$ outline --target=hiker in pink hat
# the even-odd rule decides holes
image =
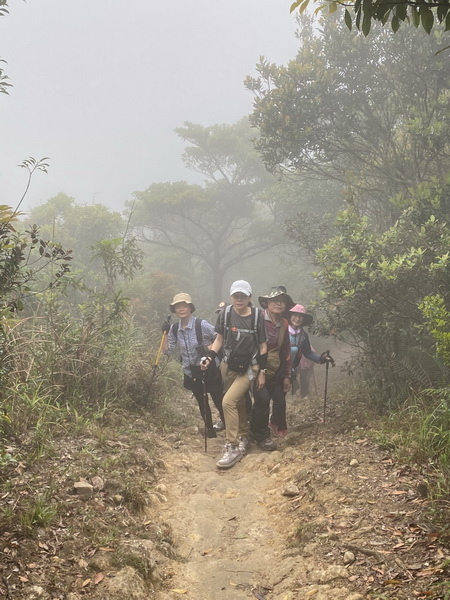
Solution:
[[[313,318],[311,314],[307,313],[305,307],[300,304],[295,304],[288,312],[289,327],[288,328],[291,347],[291,356],[292,380],[295,380],[300,365],[300,377],[307,378],[308,363],[313,366],[314,363],[323,364],[328,361],[332,363],[334,359],[325,352],[320,355],[315,352],[310,343],[308,335],[303,328],[313,323]],[[304,398],[307,394],[309,379],[305,381],[301,379],[301,397]],[[301,360],[306,368],[304,374],[302,371]]]

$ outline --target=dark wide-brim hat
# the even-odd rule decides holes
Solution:
[[[284,295],[286,303],[286,310],[290,310],[295,304],[292,299],[287,292],[286,288],[283,286],[275,286],[270,289],[270,291],[267,295],[259,296],[258,300],[262,308],[267,309],[268,301],[279,297]]]
[[[191,306],[191,312],[195,312],[195,307],[193,303],[190,295],[186,293],[179,293],[174,296],[171,304],[170,305],[170,310],[173,314],[175,311],[175,306],[176,304],[184,302]]]

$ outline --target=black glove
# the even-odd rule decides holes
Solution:
[[[335,362],[333,358],[331,357],[329,349],[320,355],[320,364],[330,363],[333,367],[335,364]]]
[[[165,321],[161,327],[162,333],[164,333],[168,334],[168,333],[170,329],[170,325],[169,323]]]

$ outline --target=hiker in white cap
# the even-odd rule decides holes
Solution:
[[[265,376],[264,370],[267,358],[267,349],[265,327],[261,310],[251,305],[252,289],[248,281],[238,280],[233,283],[230,289],[231,305],[224,307],[218,316],[216,327],[217,336],[211,347],[210,352],[206,354],[202,362],[204,368],[209,368],[216,357],[219,350],[223,349],[224,357],[220,367],[224,384],[223,412],[225,417],[226,439],[223,456],[217,463],[217,467],[224,469],[232,467],[246,454],[248,447],[248,430],[245,397],[250,387],[250,382],[255,379],[256,388],[264,386]]]

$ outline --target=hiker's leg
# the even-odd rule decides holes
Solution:
[[[302,399],[310,395],[310,382],[314,366],[313,365],[307,369],[299,369],[300,375],[300,393]]]
[[[246,433],[245,392],[248,390],[250,382],[247,376],[239,374],[229,370],[227,365],[224,362],[221,370],[225,386],[226,392],[224,396],[222,406],[225,419],[226,433],[226,440],[236,446],[239,442],[239,436],[241,427]],[[240,421],[245,420],[245,425]]]
[[[252,400],[250,392],[250,389],[246,392],[245,397],[246,417],[248,423],[250,421],[252,409]]]
[[[209,430],[213,429],[212,417],[209,402],[208,396],[206,396],[206,402],[204,396],[202,383],[199,385],[194,385],[192,391],[194,396],[197,401],[200,411],[202,417],[205,422],[207,429]]]
[[[245,374],[238,378],[237,384],[241,391],[241,398],[237,404],[238,412],[239,427],[238,434],[239,438],[248,438],[249,422],[252,406],[250,392],[251,382],[247,375]],[[251,367],[253,374],[253,381],[255,380],[259,372],[259,368],[256,364]],[[250,402],[250,409],[249,411],[248,404]]]
[[[254,399],[250,424],[250,430],[253,437],[256,442],[261,442],[270,437],[270,430],[268,425],[269,421],[270,403],[271,396],[267,386],[257,390],[255,385],[254,392]]]
[[[209,386],[208,390],[210,394],[215,406],[219,412],[220,418],[224,423],[225,421],[222,404],[224,394],[223,391],[223,384],[222,379],[218,379],[220,380],[215,381]]]
[[[282,381],[277,381],[273,387],[272,397],[273,403],[273,410],[271,420],[272,423],[276,424],[279,433],[287,431],[286,412],[286,394],[283,390],[282,385]]]

